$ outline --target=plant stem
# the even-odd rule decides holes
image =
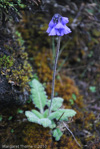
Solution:
[[[58,39],[56,52],[55,61],[53,71],[53,75],[52,84],[52,88],[51,97],[51,101],[49,109],[49,114],[50,116],[52,104],[54,96],[54,92],[55,84],[55,78],[57,65],[59,53],[60,45],[60,37],[59,35]]]

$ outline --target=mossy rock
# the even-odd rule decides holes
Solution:
[[[16,105],[20,105],[25,104],[25,103],[28,98],[30,88],[28,82],[29,82],[31,77],[32,77],[32,68],[28,61],[28,55],[25,51],[24,43],[22,38],[21,37],[20,33],[16,32],[16,34],[11,32],[10,33],[11,36],[13,36],[13,40],[10,36],[8,40],[8,37],[6,33],[2,32],[2,35],[6,37],[6,44],[4,40],[0,43],[1,46],[0,51],[0,107],[2,108],[6,106],[9,107],[13,107]]]

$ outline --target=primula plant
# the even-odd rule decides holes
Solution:
[[[63,105],[63,101],[65,101],[60,97],[54,97],[53,100],[51,108],[51,112],[49,115],[49,110],[51,101],[47,99],[47,96],[43,86],[38,80],[34,79],[30,82],[31,90],[31,96],[33,103],[38,110],[33,109],[32,111],[26,111],[25,113],[26,117],[27,115],[28,121],[42,125],[44,127],[48,127],[52,129],[52,134],[55,138],[56,141],[59,141],[61,136],[63,135],[62,130],[61,132],[60,128],[57,128],[58,122],[67,121],[69,117],[73,117],[76,113],[74,110],[70,109],[62,109],[61,106]]]
[[[43,126],[44,127],[49,127],[52,131],[52,136],[56,139],[54,140],[59,141],[63,133],[60,126],[58,126],[59,124],[64,123],[65,127],[69,130],[67,126],[63,121],[68,122],[69,117],[71,117],[75,116],[76,112],[74,110],[70,109],[65,109],[61,108],[63,104],[64,99],[63,99],[60,97],[54,97],[55,78],[56,72],[57,63],[59,54],[60,44],[60,36],[62,36],[71,32],[71,31],[66,25],[67,22],[68,24],[68,18],[62,16],[58,14],[55,14],[49,24],[49,26],[47,30],[47,32],[49,35],[50,36],[58,36],[57,50],[56,53],[54,66],[53,71],[52,87],[51,100],[48,100],[46,93],[43,86],[38,80],[34,79],[30,82],[31,90],[31,96],[33,103],[37,109],[38,110],[33,109],[32,111],[26,111],[25,114],[30,122],[36,123]],[[72,132],[71,134],[73,135]]]

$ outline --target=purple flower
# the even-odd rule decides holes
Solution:
[[[70,27],[69,29],[66,25],[66,23],[70,22],[69,21],[67,17],[63,17],[59,14],[55,14],[52,18],[52,19],[49,24],[49,26],[46,32],[50,35],[48,36],[55,36],[55,35],[59,36],[63,36],[65,34],[71,33]]]

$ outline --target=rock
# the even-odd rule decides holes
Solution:
[[[1,109],[6,107],[10,107],[19,106],[25,104],[28,94],[28,92],[27,92],[21,93],[23,92],[19,91],[12,86],[14,85],[9,84],[8,81],[5,76],[4,76],[0,74],[0,107]]]

